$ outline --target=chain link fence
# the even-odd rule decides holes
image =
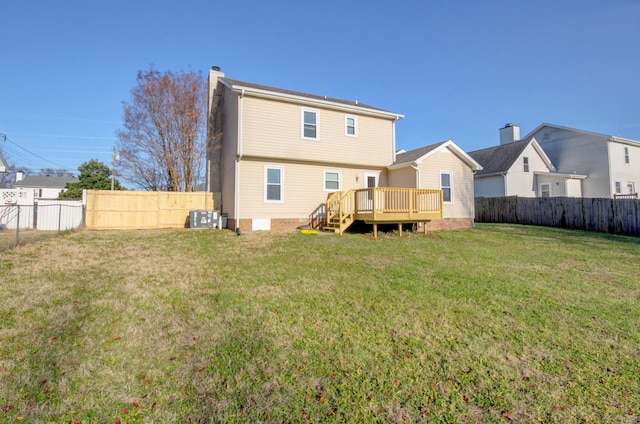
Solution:
[[[40,201],[36,204],[21,204],[0,205],[0,250],[5,250],[13,248],[21,244],[37,241],[56,236],[66,231],[84,226],[85,209],[81,202]]]

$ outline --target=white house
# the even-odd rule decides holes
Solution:
[[[637,197],[638,189],[640,185],[640,141],[545,123],[543,123],[527,135],[524,139],[535,138],[559,171],[568,174],[580,174],[588,176],[582,182],[583,197],[600,198],[609,198],[618,195],[624,195]]]
[[[528,137],[519,141],[520,128],[512,124],[508,124],[500,130],[500,145],[475,151],[468,154],[483,166],[474,176],[475,197],[494,197],[509,196],[532,197],[551,197],[555,196],[570,197],[582,197],[582,182],[587,178],[583,174],[558,172],[552,161],[534,137]]]

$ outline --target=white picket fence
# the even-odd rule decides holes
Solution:
[[[61,231],[81,227],[84,222],[84,209],[82,201],[40,200],[36,203],[34,198],[34,194],[32,190],[9,189],[0,191],[0,224],[3,228],[12,229],[33,229],[49,231]]]

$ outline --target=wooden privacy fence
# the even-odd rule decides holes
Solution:
[[[85,224],[88,229],[106,230],[111,229],[146,229],[169,228],[183,228],[188,226],[190,210],[212,210],[220,208],[220,193],[202,192],[151,192],[86,190],[86,211]]]
[[[475,198],[475,210],[476,222],[497,223],[510,223],[556,227],[629,235],[640,236],[640,200],[628,199],[584,198],[554,197],[548,198],[498,197],[494,198]]]

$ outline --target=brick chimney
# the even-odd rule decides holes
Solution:
[[[520,140],[520,127],[512,123],[507,123],[504,128],[500,128],[500,145],[511,143],[515,142]]]

